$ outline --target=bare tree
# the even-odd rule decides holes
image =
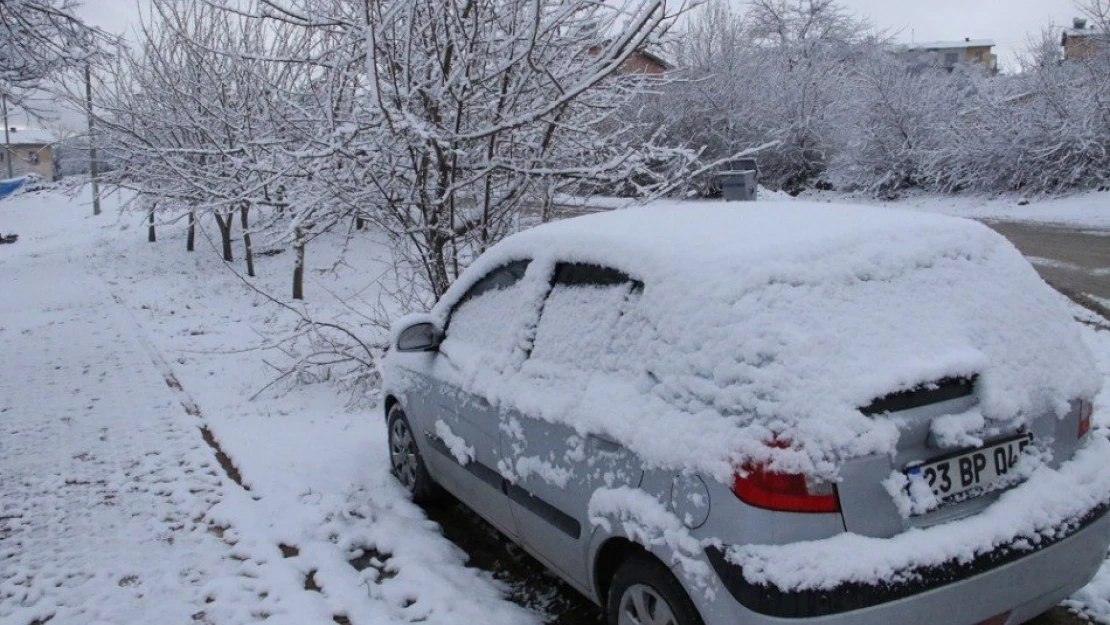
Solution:
[[[1106,0],[1075,0],[1074,5],[1093,22],[1093,27],[1100,33],[1104,35],[1110,34],[1110,1]]]
[[[0,93],[17,105],[27,107],[32,106],[28,98],[47,81],[68,69],[83,67],[97,56],[100,44],[110,39],[103,33],[88,26],[74,14],[80,3],[76,0],[4,0],[0,5]]]
[[[867,21],[855,16],[836,0],[750,0],[747,21],[748,27],[745,34],[757,42],[768,44],[793,57],[793,62],[798,63],[803,59],[812,59],[831,48],[850,45],[868,38],[871,28]]]
[[[839,123],[835,132],[836,144],[830,153],[828,179],[841,188],[890,197],[907,188],[919,187],[928,184],[930,172],[925,164],[938,148],[943,129],[961,114],[966,98],[957,81],[943,69],[918,65],[885,49],[878,48],[856,66],[856,71],[846,78],[845,98],[840,101]]]
[[[286,105],[291,86],[312,70],[297,62],[275,63],[269,57],[281,58],[300,44],[276,29],[281,26],[241,17],[202,3],[185,4],[155,0],[150,21],[143,26],[140,49],[121,55],[116,76],[102,103],[106,150],[122,163],[113,174],[112,183],[169,200],[159,204],[178,214],[186,212],[190,223],[189,250],[194,245],[197,214],[212,216],[218,228],[224,261],[233,262],[232,233],[237,220],[243,230],[243,250],[249,276],[255,275],[250,216],[255,208],[272,204],[270,191],[284,175],[290,175],[295,159],[287,158],[283,132],[277,127],[286,120],[284,113],[274,113]],[[267,227],[270,221],[256,219],[253,225]]]
[[[737,13],[723,5],[708,5],[690,20],[676,53],[688,82],[676,85],[659,104],[664,108],[669,141],[686,140],[690,146],[704,146],[707,156],[723,156],[742,146],[776,142],[776,146],[760,153],[761,180],[769,187],[797,191],[823,178],[842,108],[838,105],[849,95],[844,88],[861,60],[882,42],[865,21],[853,16],[833,0],[757,0],[749,4],[745,13]]]
[[[288,186],[289,207],[319,230],[357,215],[370,220],[389,233],[397,246],[410,251],[406,268],[432,297],[440,295],[472,258],[517,227],[519,215],[556,191],[641,177],[648,187],[659,181],[649,162],[686,157],[686,153],[651,144],[628,124],[612,123],[628,102],[649,87],[650,77],[620,71],[629,58],[665,32],[683,9],[658,0],[597,3],[590,0],[477,0],[442,2],[397,0],[358,5],[339,0],[261,1],[258,17],[300,25],[328,45],[316,62],[326,65],[328,78],[312,83],[311,99],[324,102],[316,121],[298,126],[313,134],[303,142],[315,145],[316,160],[304,159],[302,173]]]
[[[1064,29],[1054,22],[1050,22],[1037,32],[1027,36],[1026,49],[1018,57],[1019,68],[1023,72],[1029,72],[1052,67],[1059,64],[1064,59],[1060,43],[1060,33]]]

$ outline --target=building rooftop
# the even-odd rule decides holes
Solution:
[[[966,39],[961,41],[943,41],[921,42],[907,45],[905,49],[910,50],[930,50],[953,49],[959,49],[973,47],[993,47],[996,45],[993,39]]]
[[[9,127],[9,138],[11,144],[50,144],[55,142],[59,139],[52,132],[43,129],[19,127]],[[4,138],[0,135],[0,142]]]
[[[1093,28],[1070,28],[1063,31],[1062,41],[1061,45],[1066,45],[1065,43],[1068,38],[1102,37],[1105,34],[1101,30]]]
[[[1088,21],[1086,18],[1078,17],[1073,19],[1072,27],[1064,30],[1063,35],[1063,42],[1069,37],[1087,37],[1098,33],[1098,31],[1094,26],[1088,27]]]

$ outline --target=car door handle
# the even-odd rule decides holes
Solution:
[[[591,434],[586,437],[591,447],[600,451],[613,452],[622,449],[622,447],[619,443],[604,437],[595,434]]]

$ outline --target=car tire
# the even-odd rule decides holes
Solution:
[[[389,410],[387,424],[387,440],[391,473],[411,495],[414,502],[421,505],[440,499],[442,491],[429,474],[416,441],[416,435],[400,405],[395,405]]]
[[[672,572],[659,560],[647,554],[635,554],[625,560],[618,568],[613,576],[607,600],[607,620],[609,625],[704,625],[696,607]]]

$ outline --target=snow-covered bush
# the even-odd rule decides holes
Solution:
[[[1063,61],[1059,56],[1058,29],[1050,26],[1032,39],[1018,73],[1000,76],[963,66],[951,72],[923,69],[888,53],[874,54],[854,71],[842,118],[847,122],[831,161],[831,180],[841,186],[882,196],[908,186],[949,193],[963,191],[1049,193],[1108,186],[1110,167],[1110,51],[1103,49],[1088,59]],[[1107,6],[1106,0],[1093,0],[1085,7],[1105,36],[1110,33],[1110,24],[1098,18]]]
[[[1086,61],[1034,69],[1017,76],[986,80],[966,101],[964,110],[948,125],[937,129],[939,147],[931,156],[931,187],[942,191],[977,190],[987,191],[1058,192],[1106,185],[1110,170],[1110,56],[1100,56]]]
[[[706,158],[720,157],[735,149],[775,141],[775,146],[759,153],[761,180],[767,187],[794,192],[823,183],[883,197],[913,187],[942,192],[962,191],[1044,193],[1108,186],[1110,155],[1110,52],[1104,50],[1086,60],[1059,62],[1058,29],[1051,26],[1031,40],[1029,52],[1017,73],[999,75],[971,65],[945,70],[900,53],[833,1],[759,0],[739,14],[722,5],[709,5],[689,23],[674,54],[686,82],[672,86],[655,103],[657,124],[671,142],[683,142]],[[1090,0],[1084,8],[1105,37],[1110,38],[1110,1]]]
[[[836,105],[846,96],[845,83],[859,58],[875,46],[866,23],[853,17],[834,1],[761,0],[752,3],[746,13],[737,13],[722,4],[709,5],[690,22],[674,53],[684,81],[670,87],[658,102],[668,139],[703,151],[703,159],[724,158],[742,148],[774,142],[773,146],[759,152],[761,179],[769,188],[798,191],[823,178],[841,108]]]
[[[961,93],[949,74],[932,68],[911,69],[901,58],[877,49],[848,80],[850,97],[841,103],[843,124],[837,129],[837,145],[830,158],[828,178],[835,186],[878,195],[890,194],[908,187],[922,186],[926,179],[924,157],[937,147],[937,128],[956,114]]]

